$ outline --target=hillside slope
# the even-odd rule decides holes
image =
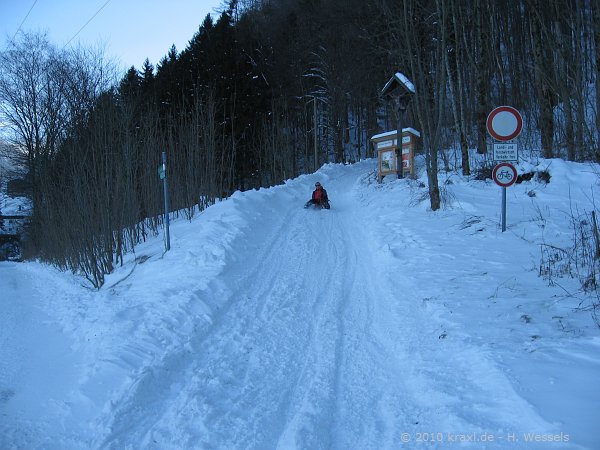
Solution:
[[[192,222],[176,221],[172,228],[172,251],[162,255],[162,241],[147,242],[125,266],[111,275],[100,293],[83,290],[76,280],[34,263],[1,265],[3,296],[2,307],[10,313],[2,322],[2,375],[0,379],[0,446],[60,448],[357,448],[451,448],[465,441],[475,448],[535,448],[554,440],[557,448],[591,448],[600,438],[593,420],[600,396],[592,387],[600,372],[600,333],[587,312],[572,311],[578,302],[537,277],[540,239],[563,239],[568,199],[560,183],[519,185],[509,192],[509,232],[498,232],[499,187],[450,176],[450,208],[433,214],[419,198],[424,190],[414,180],[375,182],[373,160],[349,166],[333,165],[274,188],[237,194],[197,216]],[[333,204],[330,211],[303,210],[302,206],[317,179],[325,185]],[[583,168],[555,161],[556,173],[587,189]],[[550,213],[541,227],[540,210]]]

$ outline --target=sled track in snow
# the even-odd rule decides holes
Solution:
[[[365,424],[364,409],[376,410],[382,392],[369,389],[370,377],[379,376],[378,383],[387,383],[370,353],[379,351],[370,339],[373,317],[372,265],[357,250],[356,240],[363,238],[352,225],[352,204],[338,201],[334,210],[326,211],[299,210],[292,205],[277,224],[260,237],[254,261],[237,261],[227,268],[228,278],[238,280],[235,286],[212,286],[209,290],[197,293],[199,297],[219,295],[227,299],[209,326],[199,327],[186,348],[169,355],[160,363],[143,373],[116,407],[109,436],[100,446],[110,448],[158,444],[170,446],[209,447],[216,442],[230,448],[268,448],[277,443],[282,448],[330,448],[356,442],[350,429],[363,436],[365,427],[380,427],[366,436],[384,434],[383,425]]]
[[[222,305],[209,323],[198,324],[187,345],[145,370],[113,409],[104,427],[109,431],[99,446],[103,448],[195,448],[260,449],[399,448],[403,431],[410,433],[451,429],[455,431],[476,429],[481,424],[503,428],[517,425],[520,417],[528,416],[529,422],[545,426],[480,350],[459,341],[440,347],[439,324],[429,321],[415,294],[419,289],[410,282],[410,270],[422,270],[408,256],[401,271],[389,273],[361,224],[365,222],[353,191],[357,176],[352,171],[327,186],[334,203],[331,210],[311,211],[290,203],[273,219],[263,221],[246,244],[254,249],[252,261],[232,260],[213,284],[193,294],[207,303]],[[488,395],[491,406],[465,404],[465,400]],[[413,443],[411,448],[439,448],[429,442]],[[414,235],[410,245],[419,245]],[[447,377],[438,376],[446,369]]]

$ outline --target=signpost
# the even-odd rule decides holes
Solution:
[[[158,167],[158,173],[159,177],[163,182],[164,205],[165,213],[164,213],[166,241],[166,250],[169,251],[170,249],[170,244],[169,221],[169,210],[168,191],[168,187],[166,173],[166,166],[167,158],[166,151],[162,151],[162,165]]]
[[[502,232],[506,231],[506,188],[514,184],[517,178],[517,172],[515,167],[506,161],[495,166],[492,172],[492,178],[498,185],[502,187]]]
[[[494,167],[492,174],[492,178],[498,185],[502,187],[502,232],[506,231],[506,188],[511,186],[517,181],[517,171],[515,167],[507,161],[518,161],[518,146],[516,142],[508,142],[514,139],[520,134],[523,124],[523,120],[521,115],[518,110],[510,106],[501,106],[494,109],[488,116],[486,123],[488,133],[496,140],[502,142],[493,144],[493,159],[501,162]]]

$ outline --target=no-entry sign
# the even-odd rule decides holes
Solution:
[[[523,122],[522,117],[518,110],[510,106],[501,106],[494,109],[488,116],[486,123],[488,133],[495,139],[501,141],[509,141],[517,137],[521,133]]]

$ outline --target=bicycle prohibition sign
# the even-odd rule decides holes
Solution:
[[[516,169],[512,164],[508,163],[500,163],[494,167],[492,173],[492,177],[495,182],[500,186],[505,188],[511,186],[516,182],[517,178],[517,173]]]

